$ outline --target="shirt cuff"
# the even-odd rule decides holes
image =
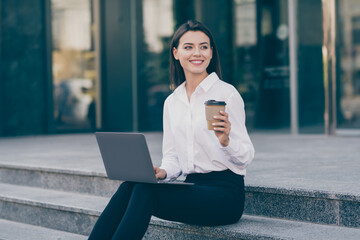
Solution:
[[[162,165],[161,164],[160,168],[165,170],[167,175],[166,174],[166,178],[161,181],[169,182],[167,181],[173,181],[177,179],[179,175],[177,170],[172,169],[170,166]]]
[[[239,150],[239,145],[238,145],[233,141],[231,139],[228,146],[224,147],[220,145],[222,147],[220,147],[223,152],[227,155],[230,156],[234,156]]]

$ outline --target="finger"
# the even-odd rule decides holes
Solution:
[[[228,121],[228,118],[225,116],[214,116],[214,119],[220,120],[226,122]]]
[[[211,124],[216,127],[216,126],[223,127],[227,127],[230,125],[226,122],[216,122]]]
[[[220,114],[224,116],[228,117],[228,113],[224,111],[220,111]]]
[[[221,127],[214,127],[214,131],[219,132],[225,132],[225,128]]]

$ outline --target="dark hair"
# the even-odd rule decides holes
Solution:
[[[189,20],[180,26],[176,31],[173,36],[170,47],[170,78],[171,88],[175,88],[180,85],[185,81],[185,77],[183,69],[178,60],[176,60],[173,54],[173,47],[178,48],[180,38],[188,31],[201,31],[209,37],[210,41],[210,47],[212,47],[213,54],[208,67],[206,69],[208,73],[216,72],[220,79],[222,79],[221,67],[218,53],[214,39],[212,34],[208,28],[203,24],[195,20]]]

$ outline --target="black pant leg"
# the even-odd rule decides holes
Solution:
[[[204,185],[182,186],[161,186],[157,185],[152,194],[157,197],[156,202],[157,203],[153,215],[160,218],[172,221],[176,221],[190,224],[210,226],[231,224],[237,222],[241,217],[243,212],[245,197],[244,188],[235,187],[230,184],[229,186],[223,185]]]
[[[242,214],[244,205],[245,195],[243,185],[239,187],[229,183],[209,181],[212,183],[203,183],[190,186],[164,185],[159,184],[123,183],[120,187],[118,191],[113,197],[97,222],[89,239],[141,239],[146,231],[152,215],[168,220],[207,226],[230,224],[238,221]]]
[[[122,219],[120,223],[113,236],[112,240],[141,240],[145,233],[148,227],[153,211],[155,203],[155,198],[153,194],[154,187],[155,185],[151,184],[141,183],[137,183],[134,187],[129,201],[128,206]]]
[[[89,237],[89,240],[104,240],[111,239],[119,224],[127,208],[128,203],[135,183],[125,182],[120,185],[120,186],[116,193],[115,193],[102,213],[96,223]]]

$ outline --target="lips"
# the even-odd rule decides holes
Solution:
[[[203,60],[190,60],[191,63],[195,65],[200,65],[205,61]]]

